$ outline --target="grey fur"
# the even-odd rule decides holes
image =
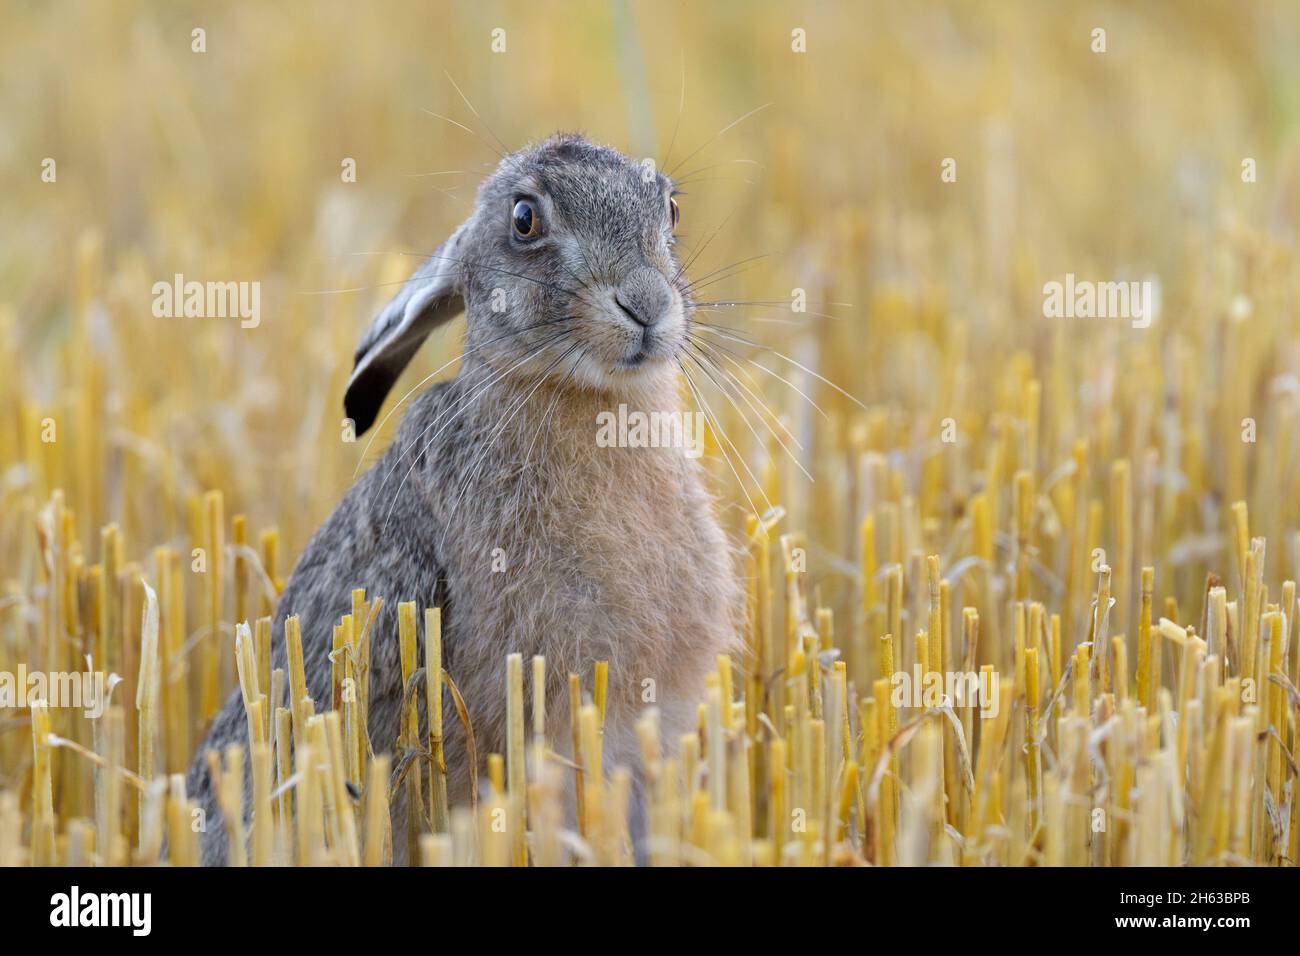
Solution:
[[[361,419],[373,412],[422,339],[463,302],[468,324],[462,371],[415,399],[387,453],[350,490],[310,542],[278,604],[274,634],[274,666],[285,667],[284,616],[301,616],[308,689],[321,710],[329,702],[331,627],[350,610],[350,591],[357,586],[385,599],[372,645],[369,730],[376,753],[395,748],[401,691],[395,609],[400,600],[444,607],[445,664],[471,711],[479,756],[504,751],[506,653],[546,656],[547,726],[554,751],[569,753],[568,672],[578,673],[590,690],[594,662],[608,659],[610,671],[604,751],[606,767],[639,763],[634,726],[652,686],[667,751],[695,725],[695,709],[717,654],[735,649],[742,601],[735,568],[699,463],[679,448],[597,447],[597,414],[618,409],[680,410],[676,363],[685,343],[691,303],[672,249],[668,181],[614,150],[563,134],[507,157],[480,188],[474,212],[440,253],[417,272],[364,338],[347,401]],[[203,863],[224,863],[228,842],[209,782],[203,750],[248,740],[241,699],[236,691],[216,718],[189,772],[189,789],[207,813]],[[469,779],[463,730],[445,700],[449,793],[454,804],[468,800]],[[520,194],[537,201],[547,231],[536,241],[520,242],[511,232],[510,210]],[[394,801],[394,856],[402,860],[403,807]]]

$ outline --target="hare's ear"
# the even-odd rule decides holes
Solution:
[[[415,273],[379,314],[366,332],[355,354],[354,370],[347,386],[344,401],[346,415],[353,421],[356,434],[364,433],[373,423],[390,389],[423,342],[436,327],[452,318],[463,309],[462,270],[456,250],[466,228],[463,224]]]

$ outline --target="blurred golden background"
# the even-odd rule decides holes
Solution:
[[[1295,7],[1283,4],[1116,5],[811,3],[328,3],[294,4],[6,3],[0,95],[6,222],[0,278],[13,374],[6,377],[6,408],[20,395],[64,420],[62,441],[104,454],[98,492],[83,499],[85,529],[116,519],[132,540],[184,515],[163,492],[225,486],[231,504],[301,543],[349,482],[359,449],[337,442],[342,390],[358,334],[419,252],[431,251],[464,215],[493,154],[487,126],[512,148],[560,129],[577,129],[637,156],[662,158],[675,131],[674,163],[691,153],[683,230],[687,250],[722,226],[692,271],[698,274],[753,256],[765,257],[712,289],[716,298],[784,300],[799,286],[815,301],[846,303],[791,330],[756,308],[735,310],[749,333],[822,349],[823,372],[869,404],[932,402],[945,337],[962,320],[975,369],[1018,348],[1042,355],[1058,333],[1075,349],[1116,336],[1110,347],[1136,352],[1158,333],[1134,334],[1081,321],[1064,330],[1040,317],[1041,283],[1070,272],[1099,279],[1155,274],[1163,280],[1162,329],[1197,339],[1260,267],[1214,242],[1228,232],[1283,245],[1294,239],[1300,190],[1300,80]],[[261,281],[263,322],[253,330],[231,321],[153,318],[151,285],[178,272],[193,280]],[[455,354],[454,331],[425,350],[405,387]],[[88,421],[71,414],[69,391],[93,380],[98,407]],[[1241,183],[1242,157],[1257,159],[1259,182]],[[940,181],[941,160],[956,159],[957,183]],[[1107,52],[1092,53],[1091,30],[1107,29]],[[806,30],[807,53],[791,51],[793,28]],[[206,53],[191,52],[193,28],[206,30]],[[158,487],[164,461],[176,468],[171,490]],[[343,159],[356,160],[356,183],[341,182]],[[57,161],[57,182],[41,181],[44,158]],[[716,132],[758,107],[767,107],[715,139]],[[496,29],[505,30],[505,53],[491,50]],[[472,136],[429,110],[478,130]],[[477,123],[454,85],[480,110]],[[51,484],[33,474],[38,498]],[[1208,293],[1188,306],[1199,282]]]

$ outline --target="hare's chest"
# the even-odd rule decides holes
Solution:
[[[622,492],[607,498],[539,500],[536,508],[519,513],[500,527],[499,544],[491,554],[499,594],[517,594],[520,600],[534,600],[549,613],[585,623],[591,631],[655,625],[671,607],[682,582],[696,578],[702,571],[696,530],[681,512],[681,500],[669,508],[654,509]]]
[[[585,675],[595,660],[607,660],[612,671],[625,670],[627,679],[665,679],[670,660],[687,661],[679,645],[691,642],[704,649],[721,639],[731,576],[724,543],[701,489],[678,470],[654,469],[652,461],[610,476],[604,484],[533,486],[521,506],[499,520],[486,561],[491,575],[475,583],[485,590],[484,599],[512,622],[513,642],[527,641],[530,653],[546,653],[556,664]]]

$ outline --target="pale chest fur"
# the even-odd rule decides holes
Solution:
[[[651,703],[661,708],[666,732],[674,735],[690,728],[707,673],[734,643],[739,595],[731,556],[705,487],[703,469],[679,447],[641,448],[603,447],[597,441],[596,415],[606,405],[596,396],[532,396],[505,429],[497,417],[486,415],[476,428],[487,428],[493,462],[460,464],[457,488],[435,490],[436,509],[451,545],[441,548],[457,629],[458,653],[467,653],[466,672],[466,695],[501,696],[504,654],[544,655],[548,672],[548,723],[558,741],[568,733],[568,673],[577,673],[589,693],[596,660],[609,661],[607,733],[615,750],[629,741],[634,716]]]

